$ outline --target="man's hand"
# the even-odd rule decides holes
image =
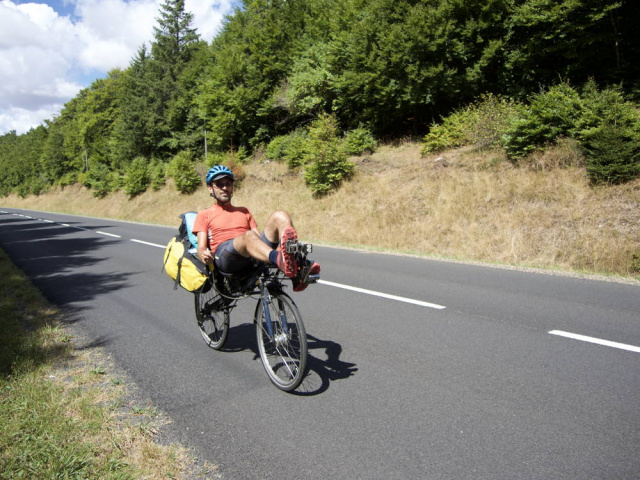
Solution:
[[[198,253],[202,261],[208,264],[213,263],[214,259],[214,257],[208,248],[200,253],[199,251]]]

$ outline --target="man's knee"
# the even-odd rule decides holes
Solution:
[[[243,256],[249,256],[248,246],[250,242],[254,241],[256,237],[259,239],[258,235],[253,231],[248,231],[243,234],[233,239],[233,246],[236,251]]]
[[[288,212],[283,210],[279,210],[272,213],[269,219],[274,222],[279,226],[288,226],[292,225],[292,221],[291,217]]]

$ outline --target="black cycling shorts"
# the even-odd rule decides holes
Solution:
[[[222,272],[230,274],[246,273],[251,270],[257,265],[257,261],[252,258],[245,257],[238,253],[233,246],[233,238],[220,244],[216,250],[215,255],[215,267]],[[260,237],[262,241],[273,249],[277,248],[278,245],[268,240],[263,232]]]

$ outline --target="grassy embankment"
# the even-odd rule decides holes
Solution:
[[[314,200],[300,173],[290,171],[283,164],[255,162],[245,166],[246,178],[234,197],[234,204],[249,206],[261,225],[272,210],[283,209],[290,211],[302,236],[317,243],[352,246],[505,265],[640,279],[640,180],[619,186],[593,188],[588,184],[580,155],[570,146],[558,147],[536,155],[518,168],[506,160],[501,152],[480,152],[462,149],[420,158],[420,144],[408,142],[395,146],[383,146],[373,155],[356,158],[356,177],[334,194]],[[3,206],[83,214],[177,226],[179,213],[209,207],[210,200],[204,187],[193,195],[179,195],[169,183],[163,191],[146,193],[128,201],[121,192],[100,200],[93,198],[90,192],[80,187],[69,187],[42,196],[23,199],[13,196],[0,200]]]
[[[0,249],[0,478],[7,479],[59,478],[131,479],[148,478],[185,478],[188,471],[191,478],[213,472],[214,468],[196,467],[185,449],[176,445],[161,445],[153,440],[163,421],[156,409],[146,404],[135,404],[127,393],[128,387],[121,377],[113,374],[108,361],[96,348],[78,348],[77,341],[64,325],[61,313],[49,304],[31,284],[28,278],[11,263],[4,252]]]

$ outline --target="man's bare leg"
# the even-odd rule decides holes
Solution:
[[[293,222],[289,214],[285,211],[275,211],[268,219],[263,232],[267,240],[275,244],[280,243],[285,228],[289,227],[293,227]]]
[[[263,242],[258,231],[251,230],[240,236],[235,238],[233,242],[234,249],[241,255],[248,258],[251,257],[262,262],[269,262],[269,255],[272,250],[269,246]],[[277,211],[272,214],[267,221],[264,230],[264,234],[267,239],[274,244],[278,244],[283,233],[287,227],[292,227],[293,225],[290,215],[284,211]]]

